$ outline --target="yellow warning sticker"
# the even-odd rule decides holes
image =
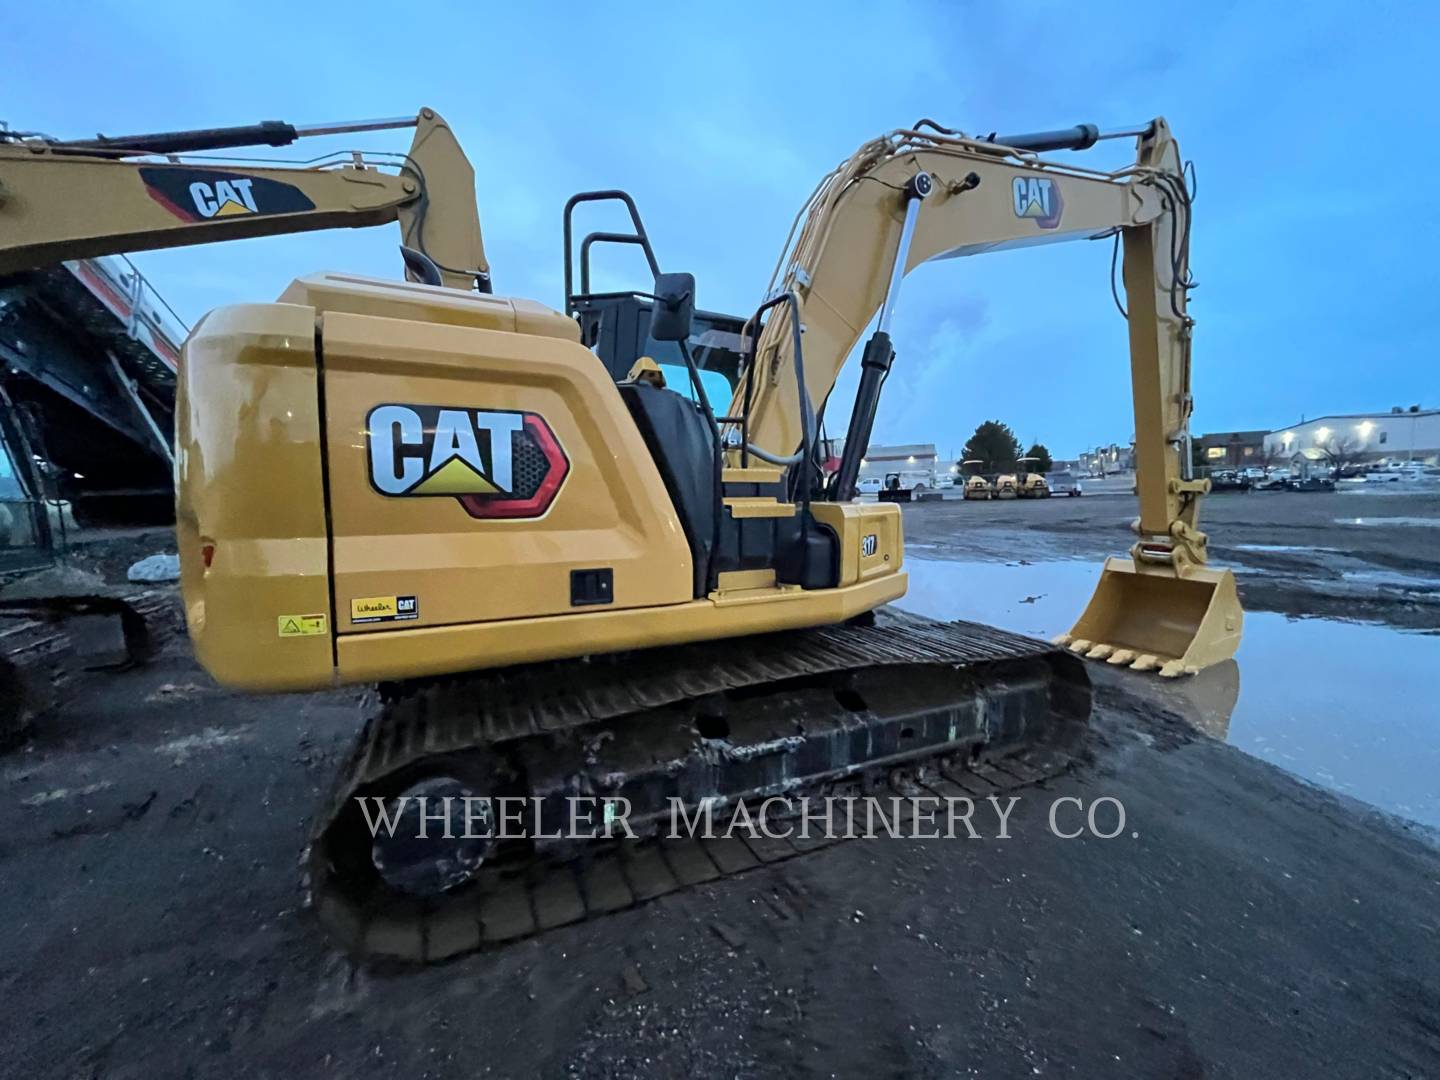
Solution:
[[[325,614],[309,614],[307,615],[283,615],[278,617],[278,633],[281,638],[318,635],[325,634],[327,629]]]

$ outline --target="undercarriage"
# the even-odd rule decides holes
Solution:
[[[366,957],[432,961],[612,911],[882,828],[895,835],[915,796],[974,801],[1064,772],[1090,711],[1090,686],[1081,661],[1063,650],[978,624],[885,618],[886,625],[852,625],[549,663],[379,688],[372,714],[312,837],[309,868],[312,898],[324,926],[346,949]],[[811,827],[786,817],[802,799],[830,798],[830,820]],[[862,802],[869,822],[845,819]],[[376,829],[382,807],[393,826]],[[756,810],[771,816],[753,828]]]

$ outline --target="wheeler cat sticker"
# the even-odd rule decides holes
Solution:
[[[416,620],[419,616],[418,597],[414,595],[404,596],[397,596],[356,598],[351,600],[351,623],[358,624]]]
[[[367,416],[365,427],[370,484],[379,494],[389,497],[448,497],[457,499],[466,512],[476,519],[520,519],[541,517],[549,509],[571,467],[567,456],[547,422],[537,413],[389,403],[376,406]]]

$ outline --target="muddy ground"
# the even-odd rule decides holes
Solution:
[[[0,1039],[0,1077],[892,1076],[1413,1077],[1440,1075],[1440,850],[1432,833],[1324,792],[1196,732],[1159,681],[1098,667],[1099,702],[1083,765],[1073,774],[1022,794],[1004,839],[944,840],[859,840],[427,971],[358,969],[327,946],[303,900],[300,857],[310,815],[358,727],[355,693],[252,698],[215,688],[177,636],[149,668],[83,679],[77,698],[0,764],[0,988],[8,1005]],[[1013,505],[924,504],[907,512],[907,538],[957,558],[1096,557],[1125,547],[1128,499],[1089,498],[1024,504],[1025,530],[1000,515]],[[1351,546],[1362,560],[1433,560],[1433,530],[1341,532],[1322,496],[1255,494],[1206,504],[1219,559],[1236,543]],[[1058,839],[1047,826],[1053,799],[1121,799],[1127,823],[1116,839]],[[1367,516],[1416,516],[1417,503],[1381,509],[1386,496],[1364,496]],[[1249,509],[1287,498],[1284,523]],[[104,571],[125,561],[117,547],[90,560]],[[1295,567],[1292,593],[1317,575]]]

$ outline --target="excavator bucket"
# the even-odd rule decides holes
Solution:
[[[1130,557],[1108,558],[1100,580],[1088,606],[1069,634],[1057,636],[1055,642],[1089,658],[1144,671],[1157,670],[1164,678],[1190,674],[1233,657],[1241,639],[1243,616],[1232,571],[1190,566],[1181,577],[1170,565],[1139,565]]]

